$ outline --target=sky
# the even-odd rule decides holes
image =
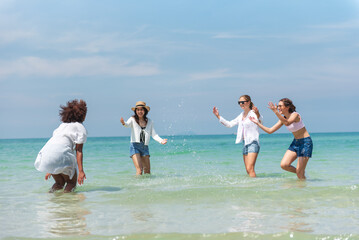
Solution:
[[[245,0],[209,0],[203,1],[133,0],[129,1],[109,0],[100,1],[90,0],[63,0],[59,1],[35,0],[29,1],[1,0],[0,7],[0,138],[49,138],[60,123],[59,112],[60,106],[73,99],[83,99],[87,102],[88,112],[85,124],[89,137],[112,136],[130,136],[130,131],[121,125],[120,118],[128,119],[133,113],[131,109],[137,101],[144,101],[152,108],[148,116],[154,121],[156,131],[161,136],[183,134],[232,134],[236,132],[235,128],[229,129],[220,124],[212,112],[213,105],[218,107],[220,114],[228,120],[233,119],[242,112],[237,103],[239,96],[249,94],[264,118],[264,125],[271,126],[279,120],[267,106],[269,101],[277,102],[284,97],[292,99],[303,119],[309,132],[359,132],[359,104],[359,0]],[[283,128],[278,133],[288,132]]]

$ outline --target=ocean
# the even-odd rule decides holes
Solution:
[[[235,135],[168,136],[168,144],[163,146],[151,139],[150,146],[152,175],[136,177],[132,161],[129,157],[129,137],[89,138],[84,147],[84,168],[87,178],[84,185],[78,187],[74,193],[47,193],[54,180],[44,181],[45,174],[36,171],[33,164],[39,151],[48,139],[0,139],[0,239],[7,239],[141,239],[331,239],[359,239],[359,133],[313,133],[312,137],[314,145],[313,157],[309,161],[306,172],[307,181],[299,181],[295,174],[280,169],[280,162],[293,137],[289,134],[261,134],[260,139],[261,150],[255,168],[258,178],[247,177],[242,157],[242,144],[235,145]]]

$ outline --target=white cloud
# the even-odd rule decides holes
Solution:
[[[34,37],[36,35],[35,32],[26,30],[15,30],[17,29],[6,30],[2,29],[0,32],[0,44],[6,44],[22,40],[30,39]]]
[[[78,39],[75,44],[72,45],[74,50],[86,53],[94,53],[109,52],[118,51],[124,49],[126,50],[131,49],[135,50],[139,48],[143,49],[147,46],[155,45],[155,42],[149,39],[129,39],[123,36],[115,34],[110,34],[108,35],[104,35],[100,37],[95,36],[89,40],[82,39]]]
[[[349,21],[336,23],[321,25],[316,25],[310,26],[310,28],[323,29],[355,29],[359,28],[359,20],[355,19],[356,20],[351,20]]]
[[[131,64],[126,61],[122,61],[122,62],[112,59],[100,57],[76,58],[61,60],[51,60],[35,57],[24,57],[10,62],[8,61],[4,61],[0,62],[0,77],[5,77],[11,75],[17,75],[22,77],[33,76],[44,76],[49,77],[64,76],[68,77],[73,76],[94,76],[98,75],[105,76],[150,76],[159,74],[160,71],[157,65],[149,63],[139,63]]]
[[[25,21],[19,19],[19,14],[14,14],[10,12],[6,9],[6,4],[0,3],[0,44],[6,44],[15,42],[20,41],[27,41],[33,39],[37,36],[37,32],[34,30],[34,26]],[[9,3],[12,1],[8,1]]]
[[[329,28],[334,28],[334,25],[325,25],[327,26],[321,25],[323,26],[310,26],[307,30],[298,32],[298,31],[291,33],[272,35],[244,35],[238,34],[234,32],[221,33],[213,34],[211,38],[218,39],[225,39],[223,40],[230,39],[256,39],[270,41],[288,41],[295,44],[297,43],[302,44],[312,44],[330,42],[341,40],[347,40],[347,33],[342,31],[328,31]],[[340,30],[349,29],[349,23],[345,29],[344,25],[337,25],[337,29]],[[354,24],[350,25],[354,28]]]

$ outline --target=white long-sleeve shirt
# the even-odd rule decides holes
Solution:
[[[219,120],[223,125],[229,128],[233,127],[237,125],[238,125],[237,135],[235,143],[237,144],[244,140],[244,144],[247,145],[253,142],[253,141],[257,141],[259,144],[259,130],[258,126],[249,119],[250,116],[253,117],[258,120],[257,116],[254,112],[254,111],[250,110],[245,119],[243,121],[243,112],[236,118],[230,121],[228,121],[221,116]],[[260,121],[262,121],[262,116],[260,116]]]
[[[130,117],[125,123],[125,127],[131,128],[131,142],[138,142],[139,144],[140,140],[141,126],[137,123],[134,117]],[[145,145],[148,145],[150,140],[150,136],[152,136],[153,139],[160,143],[164,140],[155,132],[154,126],[153,128],[153,123],[151,119],[147,118],[148,120],[146,127],[144,130],[145,132]]]

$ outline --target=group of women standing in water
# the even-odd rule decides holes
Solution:
[[[238,117],[230,121],[228,121],[220,115],[216,107],[213,108],[213,114],[218,118],[220,123],[227,127],[233,127],[238,125],[236,143],[243,142],[243,158],[246,170],[250,177],[256,177],[255,168],[255,164],[260,150],[259,137],[259,128],[270,134],[276,131],[284,125],[293,133],[294,139],[290,146],[284,155],[280,165],[284,170],[295,173],[299,179],[305,179],[305,169],[309,159],[312,155],[313,144],[309,134],[306,129],[299,113],[295,111],[296,109],[291,100],[284,98],[280,100],[278,104],[269,103],[269,107],[279,119],[277,123],[270,128],[263,125],[261,115],[248,95],[244,95],[239,98],[238,104],[244,110]],[[46,172],[45,179],[47,180],[52,176],[55,182],[50,191],[51,192],[65,188],[64,192],[70,192],[74,190],[77,183],[82,184],[86,178],[83,168],[83,145],[86,141],[87,137],[87,132],[85,128],[82,124],[86,117],[87,109],[86,102],[82,100],[69,101],[66,106],[61,106],[60,114],[62,122],[58,128],[54,131],[52,136],[39,153],[34,164],[36,169],[42,172]],[[135,106],[130,109],[135,113],[125,122],[121,116],[122,125],[131,129],[130,154],[136,169],[136,175],[151,174],[150,161],[150,155],[148,145],[151,137],[161,144],[166,144],[168,139],[162,139],[155,131],[152,120],[147,116],[151,108],[142,101],[138,101]],[[295,167],[291,164],[298,158],[297,166]]]

